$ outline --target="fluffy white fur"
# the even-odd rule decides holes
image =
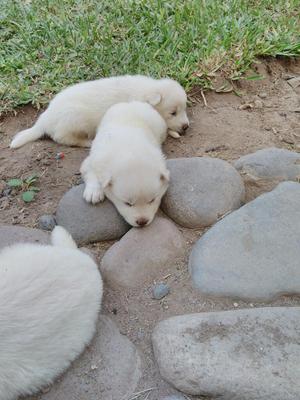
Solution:
[[[146,103],[136,101],[128,103],[120,103],[113,106],[108,110],[101,122],[91,148],[90,154],[84,161],[81,167],[81,171],[85,184],[84,196],[85,200],[94,204],[103,200],[105,196],[110,199],[127,222],[133,226],[143,226],[151,223],[160,204],[161,199],[168,187],[169,175],[161,149],[161,145],[167,137],[167,126],[164,120],[154,108]]]
[[[53,381],[55,377],[62,373],[69,365],[83,350],[90,341],[95,331],[95,326],[102,299],[102,281],[95,262],[87,255],[77,249],[76,245],[68,233],[62,227],[55,227],[52,236],[52,246],[46,246],[35,244],[19,244],[3,249],[0,253],[0,400],[16,400],[18,396],[32,394]]]
[[[88,147],[95,135],[97,127],[106,111],[113,105],[117,103],[135,100],[147,102],[156,108],[165,120],[171,136],[177,137],[187,129],[189,123],[186,113],[186,94],[184,90],[176,81],[169,79],[163,79],[157,80],[149,77],[137,75],[132,77],[128,75],[101,79],[77,84],[67,88],[54,97],[46,111],[40,116],[34,126],[18,133],[11,143],[10,148],[17,148],[46,134],[58,143],[69,145]]]

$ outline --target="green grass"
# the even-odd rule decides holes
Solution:
[[[20,105],[31,103],[38,107],[49,102],[52,96],[64,87],[79,81],[117,74],[132,73],[148,74],[156,77],[169,76],[178,80],[188,89],[195,84],[200,84],[205,88],[210,87],[212,75],[221,73],[231,79],[236,79],[247,70],[257,56],[275,55],[300,56],[300,0],[174,0],[170,1],[148,0],[0,0],[0,112],[9,111]]]

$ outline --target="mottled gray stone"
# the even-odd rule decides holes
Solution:
[[[154,352],[162,377],[181,391],[193,395],[205,395],[224,400],[300,400],[300,343],[299,339],[300,325],[300,307],[270,307],[263,308],[204,313],[179,316],[168,319],[159,323],[155,329],[152,337]]]
[[[40,229],[51,231],[53,230],[56,224],[56,220],[54,216],[53,215],[49,215],[45,214],[40,217],[39,220],[38,224]]]
[[[171,175],[170,185],[167,192],[162,201],[162,208],[165,213],[176,222],[181,225],[186,227],[193,228],[208,226],[216,222],[219,217],[228,212],[239,207],[243,201],[245,192],[244,185],[240,176],[235,169],[228,163],[222,160],[208,157],[196,157],[194,158],[180,158],[167,161],[167,165]]]
[[[243,156],[234,163],[235,168],[242,174],[246,174],[254,178],[285,180],[294,180],[300,177],[300,154],[289,150],[276,148],[268,148],[266,149],[260,150],[254,153]]]
[[[159,284],[155,284],[152,288],[152,297],[155,299],[159,300],[166,296],[169,292],[170,290],[168,285],[164,283],[157,283]]]
[[[0,225],[0,249],[4,247],[18,243],[34,243],[49,244],[50,240],[49,234],[43,231],[37,229],[27,228],[15,225],[9,226],[11,225]]]
[[[100,241],[118,239],[126,233],[130,227],[121,216],[111,202],[107,199],[103,202],[96,205],[92,205],[86,202],[83,198],[83,193],[84,185],[80,185],[72,188],[63,196],[58,206],[56,217],[57,224],[66,228],[71,234],[78,244],[85,244]]]
[[[160,278],[163,272],[175,262],[184,252],[184,241],[182,235],[173,222],[157,216],[151,224],[143,228],[133,228],[118,242],[111,246],[102,259],[100,267],[104,279],[111,287],[125,287],[129,288],[138,286],[149,280]]]
[[[178,394],[172,394],[174,395],[169,395],[162,398],[160,399],[163,400],[187,400],[187,399],[184,395]]]
[[[74,362],[69,370],[55,383],[48,393],[40,396],[39,399],[44,400],[93,400],[97,399],[102,400],[106,400],[110,399],[117,400],[130,397],[134,391],[141,376],[141,363],[139,355],[135,347],[125,336],[121,335],[115,324],[107,317],[101,316],[98,323],[96,336],[90,345],[81,357]]]
[[[293,182],[282,182],[273,191],[262,195],[238,210],[225,217],[204,234],[195,244],[190,257],[189,267],[194,285],[204,293],[218,296],[222,295],[250,299],[270,299],[281,294],[300,293],[300,240],[300,184]]]

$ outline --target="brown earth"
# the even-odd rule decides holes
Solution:
[[[194,89],[193,98],[199,98],[189,110],[191,127],[185,136],[177,140],[169,137],[164,147],[167,158],[201,156],[216,157],[231,161],[259,149],[273,146],[300,151],[300,86],[292,89],[287,79],[300,74],[300,62],[295,60],[265,60],[254,67],[265,78],[260,81],[243,80],[236,82],[232,93],[220,94],[213,92],[205,93],[206,106],[200,90]],[[115,321],[123,334],[133,341],[142,354],[144,373],[137,391],[153,387],[147,400],[155,400],[164,395],[175,392],[168,384],[162,381],[154,362],[150,339],[153,328],[158,321],[174,315],[206,311],[248,307],[254,307],[262,304],[204,297],[192,289],[187,269],[187,261],[191,246],[202,232],[179,227],[185,238],[187,245],[185,257],[161,276],[157,276],[156,282],[165,281],[170,287],[171,293],[161,301],[152,300],[150,290],[153,282],[149,282],[138,289],[117,291],[106,287],[103,305],[103,312]],[[5,182],[11,178],[22,178],[36,173],[40,175],[39,184],[40,190],[34,202],[26,204],[14,189],[10,194],[0,196],[0,222],[35,227],[40,215],[55,213],[58,202],[67,189],[80,181],[79,166],[89,150],[62,146],[48,140],[40,140],[13,151],[8,148],[12,136],[18,131],[32,125],[39,112],[28,106],[17,111],[17,115],[4,117],[0,123],[0,193],[5,187]],[[247,201],[272,188],[268,182],[246,182]],[[270,305],[300,305],[299,298],[282,296]],[[105,242],[89,246],[99,259],[112,242]],[[54,156],[59,152],[63,152],[65,156],[62,160],[57,161]],[[223,82],[219,78],[216,82],[216,88],[223,86]],[[140,395],[139,400],[146,398]]]

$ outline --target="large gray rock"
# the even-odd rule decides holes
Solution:
[[[161,275],[164,270],[174,264],[178,257],[182,256],[184,252],[184,241],[182,235],[173,222],[157,216],[149,226],[142,228],[133,228],[118,242],[111,246],[102,259],[100,267],[104,280],[108,282],[112,287],[135,287],[147,281],[156,278],[161,278]]]
[[[83,198],[83,194],[84,184],[71,188],[62,198],[58,206],[56,217],[57,224],[66,228],[71,234],[78,244],[85,244],[100,241],[118,239],[126,233],[130,227],[121,216],[111,202],[106,199],[105,201],[96,205],[88,204]]]
[[[270,299],[275,296],[285,293],[300,293],[300,270],[299,266],[300,254],[300,184],[292,182],[283,182],[278,185],[276,189],[269,193],[264,194],[221,220],[202,236],[194,246],[190,258],[189,267],[194,285],[204,293],[218,296],[222,295],[250,299]]]
[[[300,154],[285,149],[275,148],[267,148],[242,157],[234,163],[235,168],[243,174],[246,174],[253,178],[285,180],[294,180],[300,177]]]
[[[267,308],[247,309],[234,311],[212,312],[174,317],[161,322],[155,329],[152,337],[154,352],[162,377],[181,391],[194,395],[205,395],[224,400],[300,400],[300,343],[299,339],[300,325],[300,307],[285,307],[279,308]]]
[[[102,400],[118,400],[130,397],[134,391],[141,376],[141,362],[137,351],[133,344],[124,336],[120,334],[115,324],[107,317],[101,315],[98,325],[96,337],[88,348],[80,358],[74,362],[70,369],[55,383],[49,392],[39,397],[42,400]]]
[[[166,161],[171,174],[170,185],[167,192],[162,201],[162,209],[167,215],[179,224],[185,227],[196,228],[207,226],[216,222],[219,217],[228,212],[239,207],[244,199],[245,191],[243,182],[240,176],[235,169],[228,163],[222,160],[208,157],[197,157],[193,158],[179,158]]]
[[[37,229],[27,228],[15,225],[12,226],[8,225],[0,225],[0,249],[4,247],[18,243],[32,243],[49,244],[50,240],[49,234],[43,231]]]

